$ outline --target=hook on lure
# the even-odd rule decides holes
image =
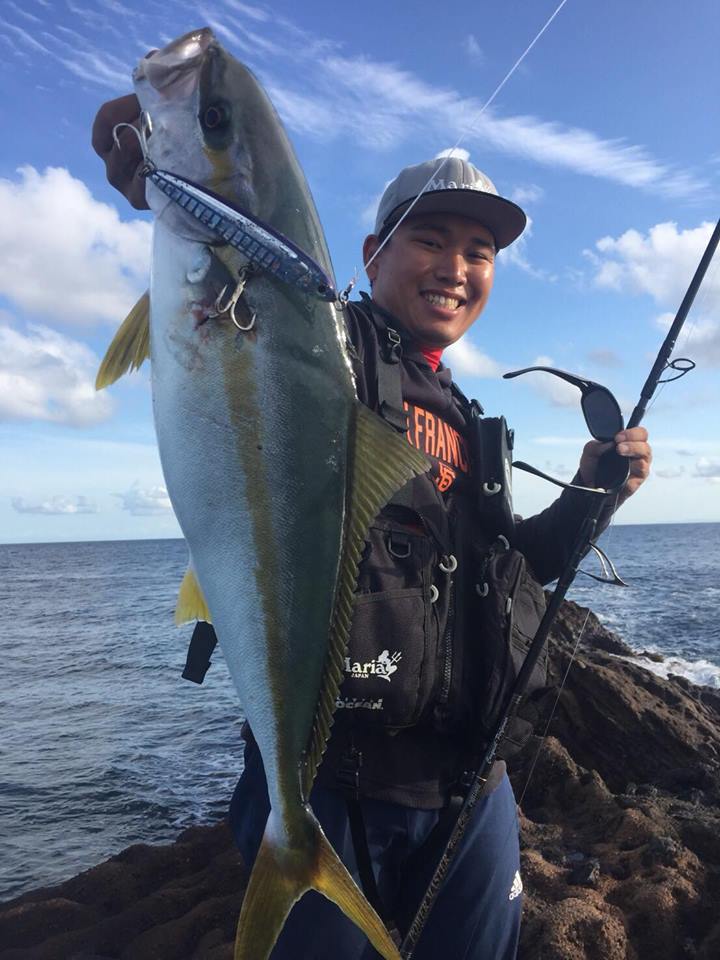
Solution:
[[[152,133],[152,123],[149,115],[144,110],[140,116],[140,126],[125,122],[113,127],[113,139],[118,148],[122,150],[117,131],[128,126],[137,138],[142,152],[143,161],[137,173],[149,180],[171,200],[215,234],[217,243],[234,247],[254,266],[311,296],[327,302],[334,302],[339,299],[333,280],[318,263],[279,231],[204,187],[170,171],[159,169],[148,156],[148,141]]]
[[[152,122],[148,111],[142,111],[139,118],[139,127],[132,123],[126,122],[122,122],[117,124],[113,127],[112,134],[114,142],[118,149],[122,151],[122,146],[119,139],[118,131],[124,128],[129,128],[137,138],[141,149],[143,159],[143,163],[138,172],[141,176],[146,177],[156,169],[154,164],[149,157],[148,141],[152,133]]]

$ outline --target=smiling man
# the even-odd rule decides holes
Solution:
[[[374,233],[365,239],[363,253],[372,294],[347,305],[347,330],[354,350],[357,395],[432,459],[433,472],[410,482],[384,509],[371,528],[361,566],[351,639],[333,732],[310,800],[327,834],[382,915],[404,936],[435,868],[439,837],[447,836],[464,771],[472,769],[497,716],[488,706],[515,676],[506,638],[509,585],[500,578],[485,601],[478,597],[479,568],[499,532],[478,506],[481,463],[469,432],[470,407],[441,361],[442,350],[463,337],[485,308],[493,286],[496,254],[520,236],[527,220],[519,206],[499,196],[490,179],[463,159],[447,157],[408,167],[387,187],[379,206]],[[494,767],[413,957],[417,960],[512,960],[516,955],[523,902],[515,801],[502,759]],[[542,584],[555,579],[563,567],[588,507],[583,495],[568,490],[542,514],[516,523],[511,544],[529,566],[514,597],[520,627],[531,637],[538,621],[524,618],[523,609],[543,610]],[[345,918],[318,894],[310,893],[297,905],[273,953],[273,960],[351,958],[369,960],[377,956]],[[247,729],[246,768],[233,800],[231,818],[239,844],[248,861],[254,858],[268,811],[260,758]],[[632,462],[624,498],[646,478],[651,457],[644,428],[618,436]],[[601,445],[592,440],[583,451],[578,477],[591,485]],[[500,754],[508,758],[519,747],[520,729],[503,743]],[[541,686],[545,677],[538,671],[531,686]],[[390,659],[395,669],[391,674],[382,667]]]
[[[503,697],[518,670],[508,645],[511,628],[532,637],[544,603],[541,585],[559,576],[588,507],[582,493],[568,489],[540,515],[516,521],[495,576],[488,576],[488,558],[500,543],[494,519],[481,508],[482,455],[470,429],[472,409],[441,362],[442,350],[462,337],[485,309],[493,286],[496,255],[521,235],[527,218],[517,205],[499,196],[491,180],[468,162],[454,156],[408,167],[388,186],[380,202],[374,233],[364,241],[364,260],[373,295],[346,306],[347,334],[352,350],[358,397],[431,458],[433,470],[407,484],[372,523],[361,562],[351,635],[331,738],[309,801],[326,834],[390,927],[404,936],[435,867],[438,845],[451,826],[453,805],[485,747]],[[413,960],[513,960],[517,950],[522,902],[517,814],[503,759],[496,761],[415,952]],[[272,953],[272,960],[370,960],[377,956],[360,932],[330,901],[311,891],[295,906]],[[120,152],[111,137],[115,123],[137,121],[139,107],[134,97],[123,97],[100,108],[92,138],[113,183],[136,207],[144,207],[139,148],[127,130]],[[261,757],[246,725],[245,768],[231,803],[230,822],[248,868],[256,857],[270,808]],[[631,495],[648,475],[651,456],[644,427],[615,436],[617,452],[630,458],[630,475],[619,500]],[[577,478],[592,486],[599,455],[606,446],[591,440],[582,452]],[[522,741],[520,728],[504,739],[499,756],[510,757]],[[542,686],[545,676],[538,670],[530,686]]]

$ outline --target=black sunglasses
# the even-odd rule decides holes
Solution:
[[[594,439],[603,442],[612,442],[616,434],[624,429],[624,420],[618,402],[608,388],[592,381],[561,370],[544,366],[534,366],[503,374],[506,380],[531,372],[547,372],[579,388],[581,392],[581,407],[589,432]],[[520,461],[512,463],[517,467],[558,485],[603,494],[617,491],[623,486],[629,475],[629,459],[618,454],[613,446],[602,455],[599,461],[596,473],[597,488],[584,488],[577,485],[563,483]]]

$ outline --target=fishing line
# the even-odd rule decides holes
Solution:
[[[541,753],[544,748],[550,725],[553,719],[570,671],[575,660],[591,611],[587,609],[584,621],[578,634],[577,640],[574,646],[567,666],[565,670],[551,710],[541,735],[540,742],[532,761],[523,790],[517,802],[518,807],[521,807],[535,769]]]
[[[403,222],[411,213],[414,207],[433,181],[439,174],[447,162],[454,154],[462,142],[474,132],[481,117],[492,103],[546,31],[568,1],[562,0],[560,3],[521,55],[515,62],[474,117],[470,125],[460,136],[443,160],[440,166],[427,181],[418,194],[371,257],[364,265],[365,270],[370,265],[389,241],[395,232]]]
[[[547,737],[550,725],[556,712],[558,704],[582,640],[590,614],[588,609],[576,641],[569,661],[563,676],[552,707],[541,736],[539,744],[532,761],[522,793],[518,801],[520,807],[526,793]],[[689,345],[696,327],[700,315],[707,300],[712,283],[707,281],[704,285],[697,303],[693,305],[696,311],[684,339],[683,350]],[[619,490],[615,498],[615,502],[608,530],[608,545],[612,539],[614,528],[616,524],[616,513],[618,506]],[[659,389],[655,391],[647,407],[646,414],[650,410],[658,397],[668,382],[672,382],[673,377],[668,380],[659,384]],[[714,281],[718,271],[718,261],[713,256],[713,266],[708,280]],[[666,369],[670,369],[671,358],[668,357]]]

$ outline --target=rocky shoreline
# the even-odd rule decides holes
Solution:
[[[519,960],[716,960],[720,955],[720,690],[694,686],[681,677],[659,678],[640,665],[644,662],[590,613],[581,646],[556,707],[542,750],[537,736],[514,762],[510,773],[521,808],[525,912]],[[234,929],[246,876],[225,824],[188,829],[170,846],[137,845],[62,884],[33,891],[0,906],[0,960],[231,960]],[[552,634],[549,685],[528,706],[537,712],[539,733],[544,729],[586,611],[566,602]]]

